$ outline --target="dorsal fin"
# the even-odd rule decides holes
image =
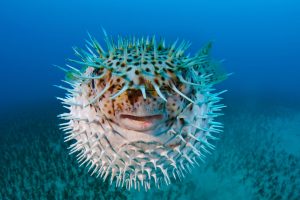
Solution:
[[[212,47],[212,41],[209,41],[197,54],[197,56],[207,56],[207,60],[201,65],[197,66],[197,69],[195,70],[199,70],[201,73],[202,74],[211,75],[209,78],[209,82],[213,83],[213,84],[221,82],[227,78],[228,76],[222,66],[222,61],[213,60],[210,56]]]

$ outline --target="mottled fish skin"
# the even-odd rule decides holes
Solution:
[[[70,145],[70,154],[77,152],[77,157],[80,165],[86,164],[91,173],[106,179],[117,186],[122,187],[148,190],[154,186],[159,188],[164,185],[168,185],[175,180],[184,178],[199,161],[205,159],[205,154],[215,148],[209,141],[217,139],[214,134],[222,132],[223,125],[215,121],[224,105],[217,103],[222,99],[218,96],[223,92],[213,93],[213,85],[223,80],[228,76],[220,70],[218,63],[210,58],[210,42],[193,57],[187,56],[184,52],[191,46],[189,42],[183,41],[177,45],[178,41],[168,46],[163,38],[158,43],[155,38],[140,38],[130,37],[126,39],[118,37],[116,42],[104,31],[105,40],[107,47],[106,51],[92,36],[87,43],[87,50],[74,48],[75,54],[82,60],[69,60],[83,67],[80,70],[68,64],[66,68],[62,68],[66,73],[66,78],[63,82],[69,84],[70,88],[63,86],[56,86],[67,91],[66,97],[60,99],[68,112],[59,115],[66,123],[61,124],[61,129],[66,132],[65,141],[73,141]]]

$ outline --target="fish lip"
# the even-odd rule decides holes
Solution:
[[[159,114],[147,115],[141,116],[137,115],[121,114],[120,115],[120,119],[125,118],[126,118],[137,121],[146,121],[159,120],[164,118],[163,114]]]
[[[150,130],[155,130],[160,124],[164,123],[166,116],[164,113],[151,114],[141,115],[129,114],[125,113],[127,114],[120,114],[118,118],[119,120],[118,124],[123,127],[127,129],[145,133],[145,134],[149,134],[154,135],[154,132]]]

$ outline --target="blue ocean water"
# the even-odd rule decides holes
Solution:
[[[173,196],[169,193],[156,191],[152,193],[165,199],[194,199],[200,197],[204,199],[245,199],[300,199],[300,180],[299,163],[300,151],[298,147],[300,140],[300,66],[299,62],[300,50],[300,2],[295,0],[236,1],[206,0],[201,1],[191,0],[164,0],[125,1],[117,0],[110,1],[92,0],[82,1],[34,0],[22,1],[0,1],[0,74],[1,150],[3,155],[0,174],[7,177],[0,180],[1,192],[0,199],[41,199],[45,198],[72,199],[72,192],[78,188],[78,184],[67,184],[67,180],[71,179],[88,183],[89,187],[85,186],[84,190],[97,190],[103,186],[92,178],[85,178],[88,174],[83,170],[72,173],[81,177],[61,177],[62,171],[73,162],[62,146],[58,130],[56,116],[62,109],[54,97],[64,94],[54,87],[65,75],[52,65],[64,65],[67,58],[75,58],[71,47],[75,46],[84,47],[88,31],[101,42],[103,37],[101,27],[105,28],[110,35],[135,35],[140,36],[149,35],[164,36],[170,43],[177,38],[192,41],[190,50],[193,54],[208,41],[213,41],[213,54],[215,58],[224,59],[224,69],[235,74],[217,87],[228,90],[224,102],[229,106],[222,120],[227,123],[223,138],[218,143],[220,149],[211,160],[198,171],[195,179],[184,183],[185,187],[178,185],[168,191],[178,191],[178,196]],[[67,159],[69,163],[60,168],[55,165],[51,169],[53,174],[46,177],[39,175],[45,172],[44,164],[33,166],[25,159],[20,158],[21,153],[8,153],[32,145],[36,146],[27,153],[39,151],[52,153],[47,163],[62,162]],[[236,163],[240,175],[246,170],[243,166],[249,166],[248,176],[242,176],[244,182],[231,179],[226,174],[229,169],[222,165],[216,166],[224,159],[232,165],[243,154],[243,163]],[[95,195],[100,199],[117,198],[149,198],[149,194],[117,191],[104,197],[104,193]],[[253,147],[240,148],[238,144],[247,145],[248,138],[250,142],[267,140],[262,146],[267,148],[260,150],[267,154],[251,156]],[[268,164],[261,166],[277,172],[255,173],[263,170],[255,168],[259,165],[247,160],[255,160],[259,163],[259,159],[264,159]],[[44,181],[48,179],[54,180],[62,186],[45,186]],[[34,177],[22,175],[21,167],[28,169],[26,173],[34,172]],[[223,154],[221,150],[229,150],[228,144],[234,146],[233,153]],[[44,140],[49,147],[39,148],[40,143],[35,139]],[[83,199],[89,195],[87,191],[80,191],[83,196],[77,197]],[[32,185],[41,187],[33,192]],[[34,159],[48,158],[37,155]],[[267,132],[276,136],[270,139]],[[22,183],[14,188],[15,181]],[[7,176],[6,168],[12,169]],[[48,143],[46,133],[51,135]],[[204,188],[202,180],[208,181]],[[187,196],[180,196],[182,190]],[[231,141],[231,137],[241,139]],[[282,188],[281,197],[277,194]],[[8,162],[13,159],[20,162]],[[273,162],[273,168],[267,165]],[[237,187],[238,193],[231,187]],[[272,195],[272,186],[276,194]],[[281,175],[274,179],[276,173]],[[280,140],[279,144],[272,140]],[[284,168],[287,172],[280,172]],[[12,197],[13,193],[19,196]],[[42,198],[39,193],[45,194]]]

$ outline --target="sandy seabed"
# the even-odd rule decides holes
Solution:
[[[37,108],[30,106],[23,110],[2,114],[2,119],[0,123],[0,199],[150,199],[207,199],[211,200],[260,199],[300,199],[300,144],[300,109],[276,105],[240,106],[231,106],[225,110],[225,115],[219,119],[225,124],[224,133],[217,135],[220,139],[215,142],[216,150],[208,156],[205,163],[200,163],[200,167],[196,167],[182,182],[175,182],[162,190],[154,189],[147,192],[129,191],[111,186],[106,182],[89,175],[85,167],[79,167],[74,156],[68,156],[67,145],[63,143],[63,134],[58,128],[59,121],[56,117],[61,111],[45,104]]]

